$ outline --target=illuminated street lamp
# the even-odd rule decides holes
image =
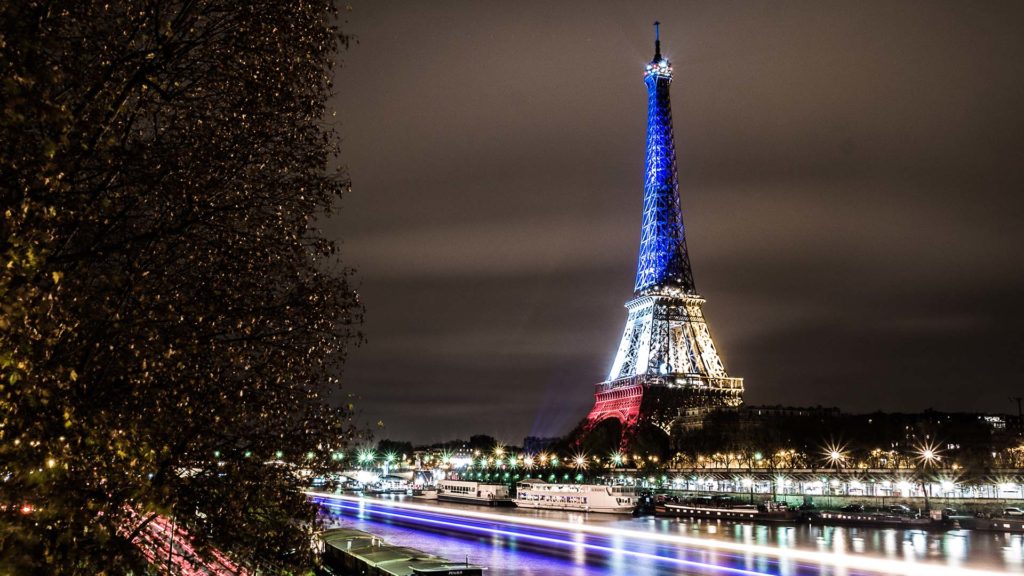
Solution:
[[[928,469],[940,460],[939,451],[936,445],[928,444],[922,444],[917,447],[917,461],[919,465],[919,477],[925,500],[925,511],[930,510],[929,502],[930,482],[926,482]]]
[[[375,452],[369,448],[365,448],[367,449],[360,450],[358,454],[357,459],[360,465],[372,466],[372,464],[376,458]]]
[[[825,447],[824,453],[829,464],[837,472],[841,473],[843,464],[847,457],[844,446],[837,444],[830,444]],[[829,491],[829,503],[831,506],[831,496],[839,484],[827,483]]]
[[[752,478],[748,477],[743,477],[741,481],[742,485],[749,490],[750,505],[754,503],[753,486],[754,483]]]
[[[573,461],[574,465],[577,470],[583,470],[587,468],[588,463],[588,459],[586,455],[582,453],[579,453],[574,456]]]
[[[845,451],[845,447],[837,444],[831,444],[825,447],[824,454],[831,467],[838,469],[842,469],[840,468],[847,458],[847,455]]]

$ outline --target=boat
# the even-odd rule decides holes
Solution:
[[[800,511],[788,508],[785,504],[769,501],[756,505],[732,505],[696,500],[688,502],[674,502],[664,501],[656,504],[654,510],[655,517],[674,517],[752,522],[775,523],[798,523],[802,517]]]
[[[1018,518],[1009,518],[1003,517],[987,518],[972,516],[959,516],[954,518],[958,525],[966,529],[1012,533],[1024,533],[1024,519]]]
[[[529,508],[609,513],[631,514],[638,503],[634,487],[585,484],[563,484],[549,483],[539,480],[526,480],[517,484],[517,490],[514,502],[517,507]]]
[[[482,576],[485,567],[450,560],[412,548],[391,545],[371,533],[349,528],[336,528],[325,531],[319,535],[320,548],[320,564],[315,572],[320,576],[345,576],[361,574],[371,574],[379,576]]]
[[[370,494],[405,494],[409,490],[409,486],[406,480],[398,476],[381,476],[378,480],[370,485],[367,490]]]
[[[444,501],[477,504],[492,506],[511,506],[513,502],[507,485],[501,484],[490,484],[471,481],[445,480],[437,483],[437,500]]]
[[[885,528],[914,529],[925,529],[946,530],[952,528],[952,523],[945,522],[941,519],[935,520],[928,517],[916,517],[898,514],[882,512],[849,512],[828,510],[808,514],[807,518],[812,524],[827,525],[840,525]]]
[[[421,487],[419,488],[413,488],[412,493],[412,497],[414,498],[426,500],[438,500],[438,490],[434,487]]]

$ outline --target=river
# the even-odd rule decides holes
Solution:
[[[654,518],[513,509],[502,509],[432,502],[403,499],[417,508],[390,508],[385,500],[340,501],[322,498],[321,505],[328,525],[353,527],[379,535],[392,544],[408,546],[449,558],[487,566],[489,576],[526,575],[633,576],[643,574],[715,573],[796,575],[877,573],[897,570],[923,574],[956,573],[964,569],[1024,573],[1024,535],[961,530],[942,532],[870,528],[828,527],[805,525],[758,525],[720,521]],[[584,533],[571,529],[510,525],[495,519],[466,519],[448,514],[501,514],[510,520],[568,522],[574,525],[618,530],[610,535]],[[684,545],[648,540],[647,535],[677,536],[687,540]],[[735,545],[732,549],[714,548],[714,544]],[[868,568],[860,565],[864,560],[877,562]],[[775,551],[794,551],[794,555],[779,554]]]

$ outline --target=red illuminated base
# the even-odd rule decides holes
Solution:
[[[601,383],[595,395],[595,404],[583,425],[582,433],[577,439],[578,443],[602,421],[612,418],[618,420],[622,426],[620,448],[625,451],[640,424],[651,424],[671,434],[677,423],[687,410],[696,408],[707,411],[738,406],[742,403],[742,390],[730,390],[682,387],[671,387],[639,377],[623,383]]]
[[[605,391],[600,391],[595,394],[595,405],[590,412],[587,418],[586,429],[591,429],[602,421],[611,418],[617,419],[622,424],[623,430],[633,427],[639,420],[645,387],[643,384],[639,383],[615,388]]]

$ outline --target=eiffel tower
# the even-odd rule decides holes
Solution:
[[[671,435],[673,428],[682,418],[715,408],[737,406],[742,402],[743,379],[729,377],[713,342],[702,309],[705,300],[696,291],[688,255],[678,187],[669,89],[672,79],[672,66],[660,53],[659,23],[655,22],[655,58],[645,67],[644,79],[648,92],[648,115],[641,242],[633,298],[626,303],[628,314],[622,339],[607,379],[597,385],[595,404],[583,426],[584,434],[609,417],[622,423],[622,448],[627,447],[631,436],[641,424],[650,423]]]

